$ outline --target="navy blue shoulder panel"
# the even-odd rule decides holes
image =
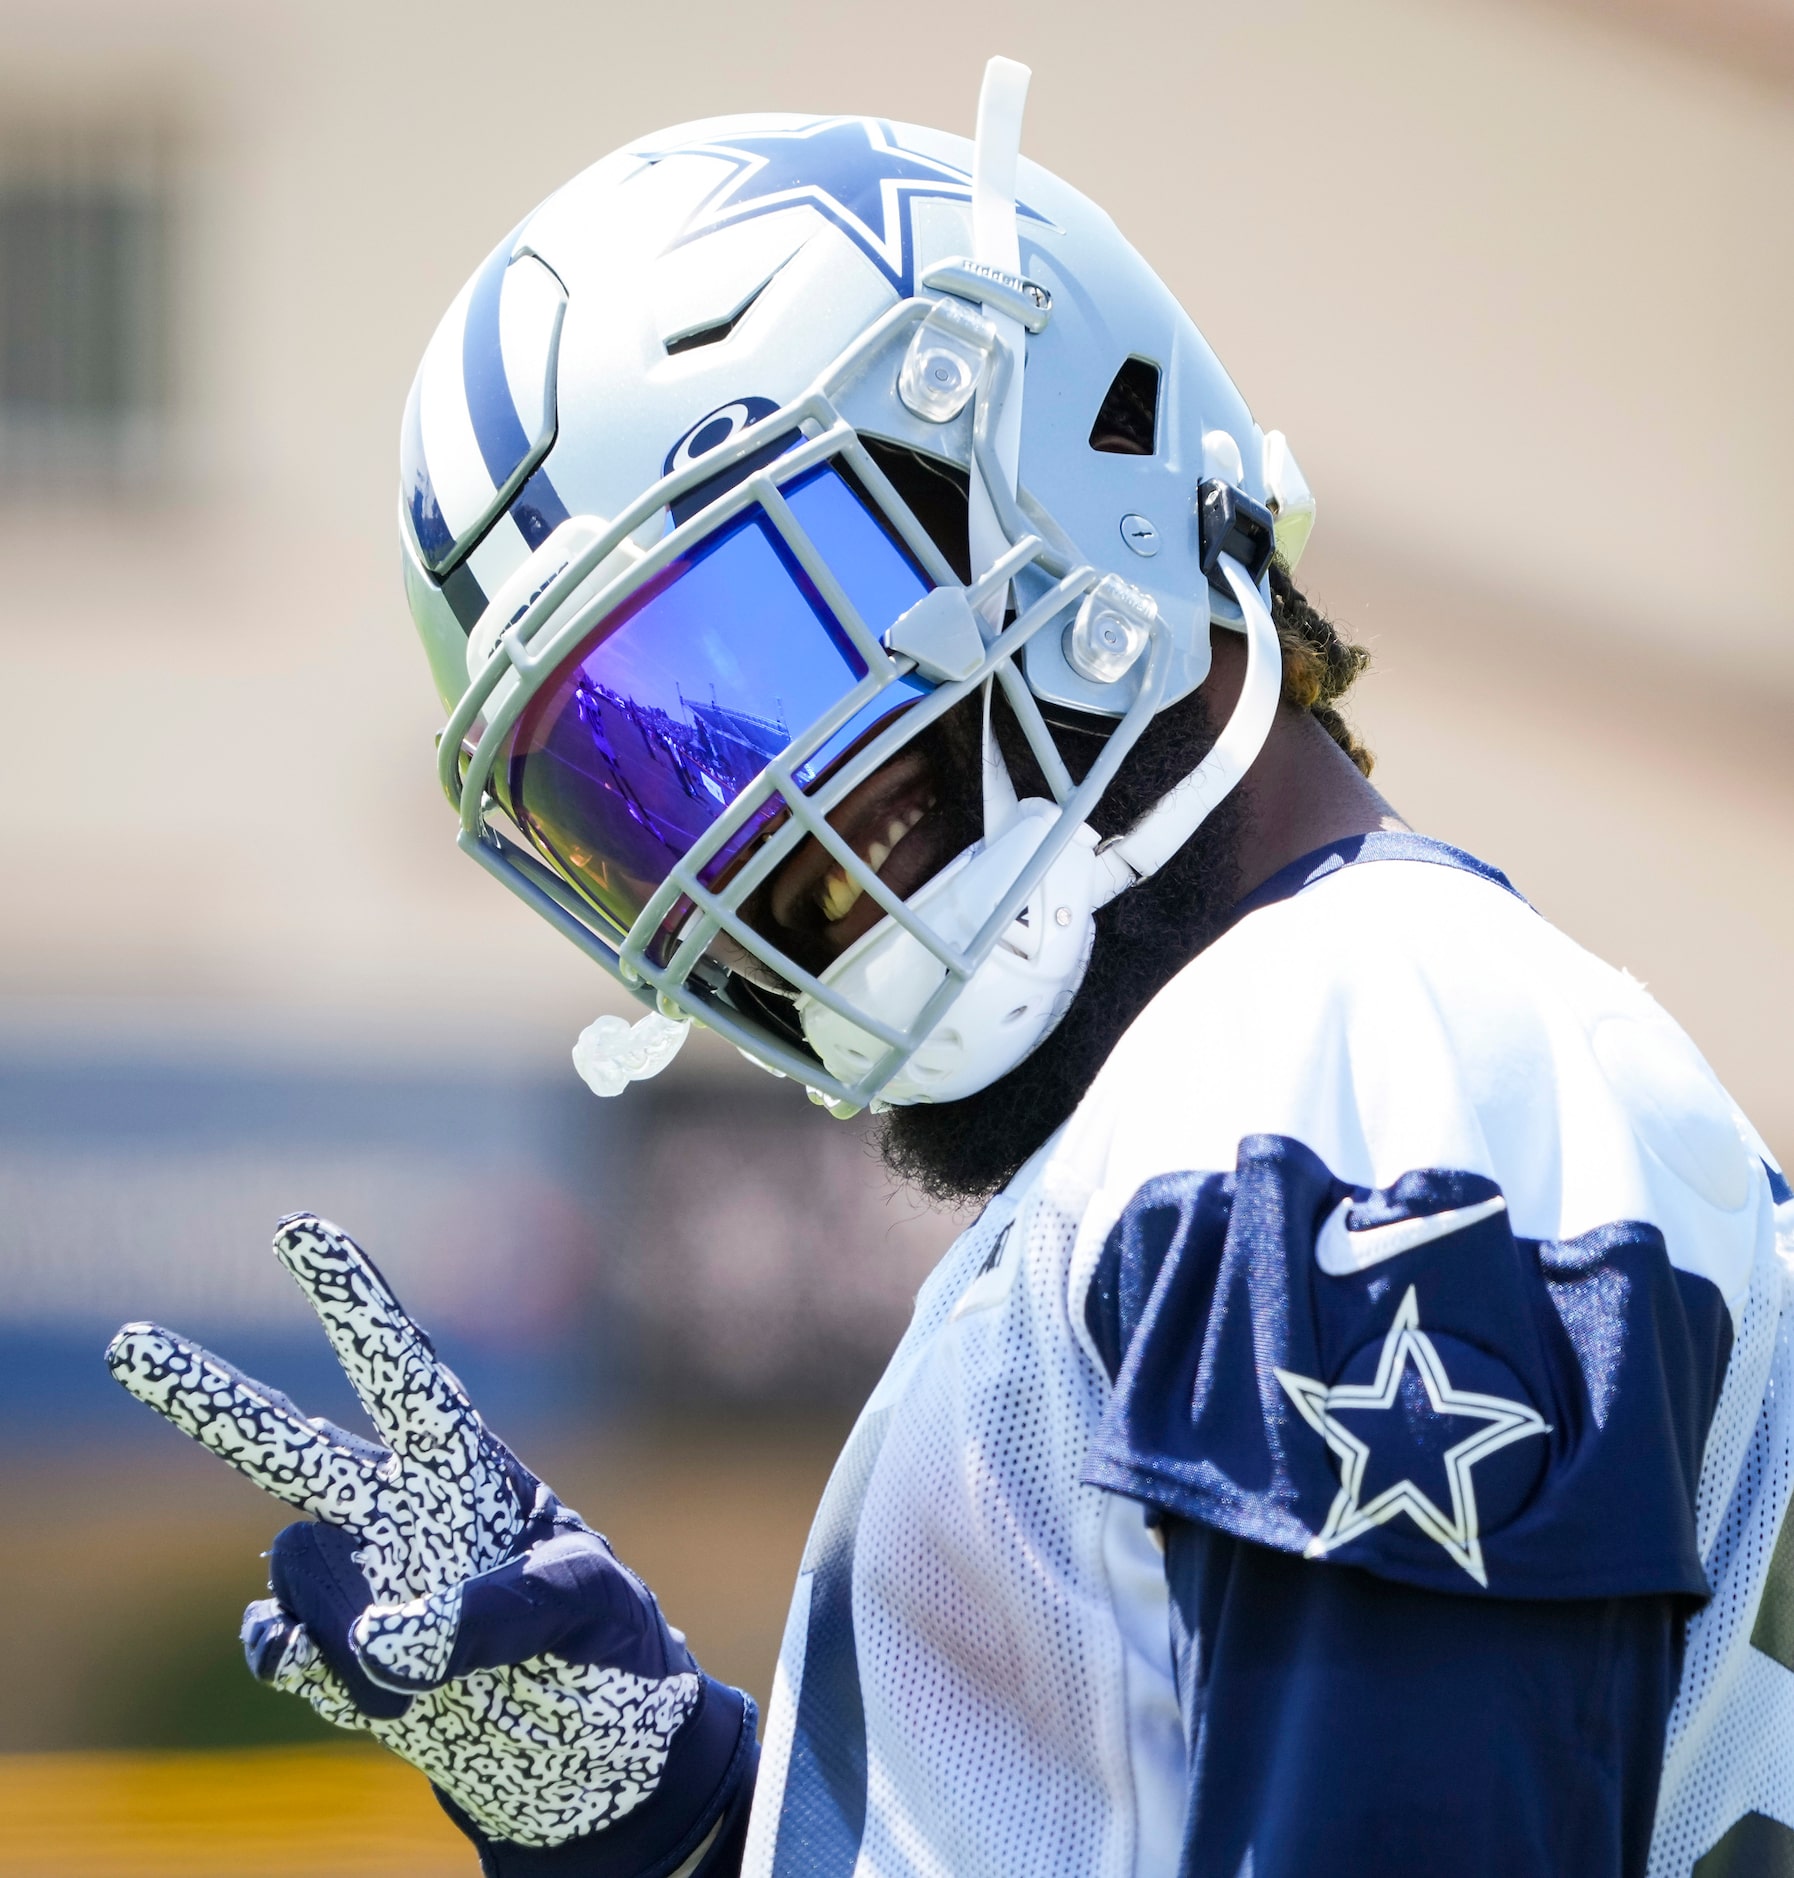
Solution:
[[[1537,1599],[1708,1593],[1695,1541],[1694,1501],[1703,1448],[1731,1347],[1730,1316],[1711,1282],[1673,1269],[1658,1228],[1621,1220],[1561,1243],[1516,1239],[1495,1183],[1474,1173],[1420,1169],[1375,1192],[1343,1183],[1301,1142],[1266,1134],[1242,1141],[1234,1172],[1164,1175],[1141,1188],[1112,1230],[1086,1301],[1086,1318],[1115,1386],[1085,1479],[1175,1515],[1287,1553],[1341,1560],[1393,1580],[1447,1592]]]
[[[1285,866],[1240,901],[1231,916],[1235,922],[1261,907],[1289,898],[1344,867],[1380,861],[1408,861],[1440,865],[1475,875],[1522,899],[1503,872],[1444,842],[1409,832],[1375,831],[1330,842]]]

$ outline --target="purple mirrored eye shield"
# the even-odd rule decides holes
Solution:
[[[1076,786],[1061,771],[1048,782],[1064,813],[1062,831],[1044,842],[967,947],[949,946],[854,858],[851,868],[870,897],[942,960],[948,975],[906,1032],[850,1004],[748,928],[738,910],[808,834],[844,863],[851,853],[826,819],[855,787],[992,676],[1022,684],[1013,657],[1034,633],[1062,618],[1094,582],[1094,570],[1080,565],[1067,570],[1005,632],[976,672],[937,687],[872,733],[862,748],[843,757],[807,794],[789,781],[791,765],[819,746],[865,698],[846,700],[782,761],[769,767],[658,890],[633,931],[618,940],[555,871],[473,816],[479,797],[470,792],[490,768],[497,736],[478,754],[463,801],[462,849],[649,1003],[699,1016],[725,1039],[850,1110],[872,1099],[918,1045],[1112,779],[1115,769],[1156,708],[1162,684],[1163,650],[1156,637],[1142,690],[1101,757]],[[713,976],[704,955],[717,934],[725,932],[786,980],[886,1044],[883,1057],[850,1085],[831,1075],[783,1021],[770,1021],[759,1001],[729,990],[738,981]],[[754,845],[726,886],[712,893],[697,877],[706,844],[718,845],[777,789],[784,793],[785,822]],[[670,923],[680,933],[676,950],[664,964],[650,956],[646,944]],[[1036,539],[1016,553],[1046,559]],[[877,656],[896,677],[904,675],[880,650]],[[1020,699],[1025,726],[1030,698]]]
[[[717,886],[787,808],[779,792],[769,791],[708,844],[720,821],[771,764],[784,759],[792,784],[806,789],[934,687],[889,668],[875,675],[842,618],[761,503],[754,503],[675,559],[596,625],[527,706],[509,740],[500,791],[508,811],[539,852],[622,934],[629,931],[679,863],[699,850],[695,876],[704,886]],[[865,629],[878,637],[931,588],[928,576],[837,465],[824,463],[784,486],[783,503]]]
[[[1036,632],[1051,625],[1092,588],[1097,572],[1030,525],[1001,487],[989,428],[1008,376],[1007,355],[999,356],[976,408],[972,447],[1012,547],[967,593],[973,606],[1030,565],[1052,585],[1034,593],[976,670],[913,699],[901,717],[877,725],[805,793],[790,775],[884,689],[909,671],[909,660],[892,658],[866,623],[845,618],[851,604],[777,492],[816,465],[837,459],[852,469],[884,518],[935,582],[956,584],[952,569],[831,398],[885,348],[899,349],[931,304],[918,298],[892,308],[865,331],[800,399],[667,475],[574,551],[508,625],[447,721],[439,748],[440,782],[460,815],[462,849],[643,1000],[697,1013],[727,1040],[851,1108],[875,1095],[954,994],[950,981],[902,1037],[783,959],[741,921],[737,909],[809,834],[841,861],[848,850],[826,819],[849,793],[932,722],[994,676],[1009,695],[1066,821],[1062,832],[1043,845],[968,948],[949,947],[875,878],[861,881],[870,897],[962,978],[976,965],[1109,780],[1155,708],[1164,673],[1157,635],[1138,696],[1090,773],[1074,786],[1013,658]],[[520,716],[537,694],[565,675],[573,652],[593,638],[596,626],[680,557],[758,502],[870,668],[866,677],[725,810],[654,895],[631,931],[621,936],[558,872],[486,820],[485,805]],[[885,1058],[851,1086],[837,1080],[784,1032],[736,1005],[702,960],[717,933],[726,931],[803,990],[889,1044]],[[570,607],[581,587],[647,521],[729,465],[796,429],[806,436],[612,577],[584,603]],[[725,888],[713,894],[696,872],[777,790],[785,793],[785,820],[750,845]],[[665,966],[650,959],[645,946],[685,899],[679,944]]]
[[[480,804],[506,734],[539,682],[597,619],[691,544],[766,493],[782,508],[776,489],[816,464],[838,459],[853,470],[890,524],[934,581],[953,582],[951,566],[890,484],[830,397],[830,387],[852,380],[879,353],[904,345],[910,329],[928,315],[931,302],[912,299],[892,308],[865,330],[808,392],[794,402],[740,427],[728,439],[673,467],[600,531],[579,544],[509,622],[451,713],[438,743],[438,781],[460,816],[467,845],[479,840]],[[623,568],[577,610],[567,606],[585,582],[657,515],[665,515],[701,489],[710,499],[704,511],[677,526],[633,568]],[[833,578],[823,568],[818,585],[829,596]],[[745,482],[729,472],[752,468]],[[868,647],[874,644],[869,630],[859,629]]]

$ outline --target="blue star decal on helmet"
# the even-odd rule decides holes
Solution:
[[[914,293],[913,202],[925,197],[971,202],[971,177],[962,168],[899,146],[888,122],[856,117],[834,117],[785,130],[771,130],[653,153],[654,162],[676,155],[698,154],[731,160],[737,168],[699,208],[674,245],[681,245],[732,223],[807,203],[853,241],[903,298]],[[1047,219],[1018,202],[1018,215],[1042,223]]]
[[[1322,1556],[1405,1513],[1483,1588],[1489,1586],[1480,1543],[1478,1508],[1472,1471],[1476,1463],[1519,1440],[1550,1433],[1549,1424],[1526,1402],[1454,1388],[1436,1346],[1420,1327],[1416,1289],[1410,1286],[1386,1334],[1374,1379],[1367,1384],[1325,1384],[1279,1368],[1273,1372],[1305,1420],[1322,1436],[1340,1461],[1341,1486],[1322,1529],[1307,1546],[1309,1556]],[[1410,1367],[1418,1376],[1432,1422],[1466,1422],[1471,1430],[1440,1454],[1450,1508],[1444,1507],[1411,1477],[1404,1476],[1366,1500],[1362,1494],[1374,1447],[1340,1418],[1389,1414],[1399,1442],[1402,1380]]]

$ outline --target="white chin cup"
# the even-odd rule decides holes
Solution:
[[[1061,1020],[1084,975],[1094,939],[1094,910],[1105,896],[1094,831],[1083,824],[1046,872],[1011,925],[898,1075],[879,1092],[878,1101],[896,1106],[957,1100],[991,1084],[1026,1058]],[[912,896],[907,903],[951,946],[968,946],[1060,816],[1056,804],[1031,798],[1000,834],[965,851]],[[896,1027],[909,1027],[947,976],[945,966],[888,915],[844,953],[822,976],[822,982],[857,1007]],[[805,1038],[833,1076],[849,1084],[859,1081],[886,1051],[881,1041],[808,995],[797,1004]]]

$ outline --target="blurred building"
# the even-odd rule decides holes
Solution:
[[[153,0],[0,0],[0,608],[12,788],[0,859],[0,1411],[36,1441],[130,1442],[146,1416],[107,1393],[96,1351],[121,1317],[152,1314],[209,1336],[331,1409],[329,1373],[263,1249],[277,1213],[314,1205],[365,1236],[490,1401],[537,1423],[659,1406],[842,1406],[877,1368],[951,1222],[889,1196],[860,1139],[702,1039],[654,1088],[602,1107],[571,1076],[567,1047],[616,994],[568,945],[456,855],[431,753],[440,715],[398,591],[395,436],[408,379],[441,310],[494,241],[557,182],[639,132],[736,108],[859,110],[969,129],[982,60],[1005,50],[1035,67],[1026,148],[1102,201],[1181,295],[1264,421],[1288,432],[1321,503],[1305,584],[1376,651],[1359,710],[1389,795],[1413,821],[1502,865],[1555,921],[1652,984],[1784,1155],[1794,1149],[1787,985],[1794,976],[1794,606],[1789,597],[1794,401],[1794,6],[1787,0],[1140,0],[1117,32],[1085,5],[595,7],[543,0],[523,22],[484,6]]]
[[[1560,919],[1658,983],[1784,1140],[1794,1119],[1758,1016],[1739,1034],[1727,1012],[1771,997],[1788,907],[1784,804],[1745,724],[1794,686],[1788,590],[1794,233],[1780,207],[1794,154],[1793,12],[1785,0],[1384,0],[1148,3],[1130,10],[1125,49],[1096,39],[1085,8],[918,5],[903,20],[818,6],[595,9],[545,0],[499,82],[487,7],[243,6],[212,0],[0,4],[0,556],[17,808],[4,829],[0,983],[7,1034],[358,1063],[557,1062],[607,989],[564,943],[455,857],[429,754],[439,716],[398,595],[393,542],[397,413],[438,314],[495,237],[573,170],[649,126],[742,106],[847,108],[968,126],[982,58],[1005,45],[1035,65],[1027,147],[1101,199],[1187,302],[1264,420],[1289,432],[1322,502],[1311,582],[1382,654],[1363,706],[1394,798],[1424,827],[1474,836]],[[1619,828],[1594,807],[1609,796],[1639,846],[1609,878]]]

